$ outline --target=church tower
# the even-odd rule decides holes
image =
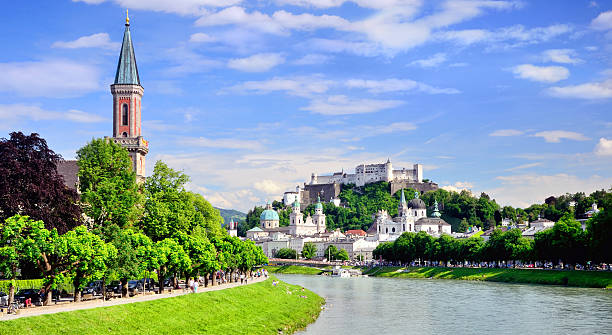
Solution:
[[[126,11],[126,19],[124,35],[114,82],[110,87],[113,98],[113,140],[117,143],[126,148],[129,153],[133,168],[139,180],[143,180],[145,176],[145,157],[148,152],[148,143],[141,135],[141,102],[143,94],[143,88],[140,83],[136,62],[135,55],[131,39],[129,19]]]
[[[326,217],[324,213],[323,212],[323,207],[320,200],[320,197],[318,196],[316,205],[315,206],[315,213],[313,217],[314,224],[317,226],[317,233],[324,233],[326,230]]]

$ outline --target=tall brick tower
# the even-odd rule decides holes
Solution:
[[[145,157],[148,152],[148,143],[141,135],[141,101],[143,94],[143,88],[140,83],[133,46],[131,40],[129,18],[126,10],[126,21],[125,28],[121,50],[114,83],[110,87],[113,98],[113,140],[128,150],[133,166],[137,176],[141,180],[145,178]]]

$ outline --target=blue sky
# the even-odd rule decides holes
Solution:
[[[89,139],[112,134],[112,107],[109,86],[114,77],[124,27],[125,9],[129,7],[132,36],[143,89],[143,134],[151,143],[146,165],[149,174],[158,158],[192,176],[189,188],[204,195],[216,206],[245,210],[268,199],[280,199],[284,191],[308,180],[312,172],[352,171],[356,164],[380,162],[390,157],[395,167],[410,167],[412,163],[423,163],[425,177],[449,189],[470,189],[475,193],[486,192],[503,204],[525,206],[554,194],[610,188],[612,182],[612,3],[608,1],[435,1],[404,0],[279,0],[257,1],[223,0],[83,0],[79,1],[21,1],[4,3],[0,23],[2,37],[0,60],[0,137],[14,130],[40,133],[56,151],[69,160]]]

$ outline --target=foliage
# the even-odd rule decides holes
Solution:
[[[612,193],[607,193],[600,202],[603,208],[597,215],[588,221],[587,226],[587,241],[590,246],[590,256],[593,261],[598,262],[612,263]]]
[[[277,251],[275,256],[276,258],[289,259],[296,259],[297,257],[297,253],[294,249],[286,248],[281,248],[281,249]]]
[[[57,164],[62,160],[61,156],[49,149],[45,140],[35,133],[27,136],[20,132],[12,132],[9,139],[0,137],[0,222],[16,214],[27,215],[33,220],[42,220],[48,229],[56,229],[61,234],[81,224],[82,219],[76,191],[65,186],[63,178],[57,171]]]
[[[306,259],[312,259],[316,257],[317,251],[317,249],[314,243],[308,242],[303,244],[303,248],[301,254],[302,257]]]
[[[123,228],[135,222],[142,215],[142,197],[128,152],[118,144],[111,140],[105,139],[95,139],[77,151],[77,155],[79,170],[79,185],[84,211],[93,221],[93,228],[108,241],[106,229],[108,225],[113,224]]]
[[[345,249],[341,249],[334,255],[334,259],[339,260],[349,260],[349,256],[347,251]]]

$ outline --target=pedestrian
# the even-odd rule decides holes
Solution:
[[[193,292],[196,293],[197,293],[198,287],[199,285],[198,280],[194,280],[193,287]]]
[[[245,283],[244,282],[245,277],[244,274],[243,275],[241,272],[240,277],[241,284]]]
[[[188,285],[188,286],[192,292],[193,294],[194,289],[192,288],[194,288],[193,284],[194,286],[194,282],[192,278],[189,278]]]

